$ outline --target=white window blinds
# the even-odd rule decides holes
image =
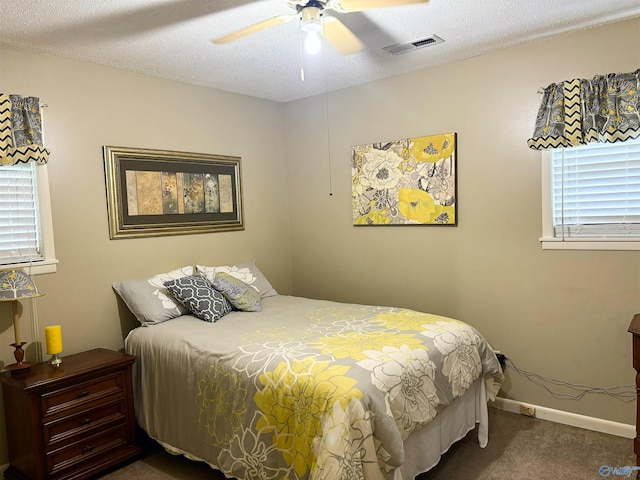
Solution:
[[[551,151],[552,212],[554,236],[558,238],[594,238],[612,237],[620,240],[640,237],[640,139],[610,144],[593,143],[582,146]]]
[[[0,265],[29,262],[43,260],[38,207],[38,193],[35,162],[30,162],[26,164],[7,166],[0,166]]]

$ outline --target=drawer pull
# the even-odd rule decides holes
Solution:
[[[88,391],[90,390],[83,390],[77,394],[77,398],[80,398],[88,396],[90,392]]]
[[[82,452],[85,453],[92,451],[94,448],[94,446],[90,444],[83,447]]]
[[[84,419],[80,421],[80,425],[83,426],[88,424],[92,422],[92,418],[84,418]]]

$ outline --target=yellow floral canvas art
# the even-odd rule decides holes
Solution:
[[[356,146],[352,149],[352,204],[354,225],[457,225],[456,144],[456,133],[441,134]]]

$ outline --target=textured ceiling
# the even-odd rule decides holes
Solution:
[[[328,45],[325,54],[301,56],[299,23],[294,21],[279,25],[226,45],[213,45],[211,39],[274,16],[293,12],[282,0],[0,0],[0,41],[10,46],[87,61],[151,75],[277,101],[288,101],[332,90],[450,62],[592,26],[640,16],[640,0],[432,0],[424,4],[348,13],[327,12],[337,17],[363,41],[366,49],[350,56],[340,56]],[[444,39],[444,43],[394,56],[382,50],[384,46],[419,39],[434,34]],[[300,79],[301,63],[305,66],[305,82]]]

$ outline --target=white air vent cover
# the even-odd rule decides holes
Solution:
[[[402,54],[422,48],[444,42],[444,40],[436,35],[432,35],[422,39],[417,40],[389,46],[382,48],[386,51],[394,55]]]

